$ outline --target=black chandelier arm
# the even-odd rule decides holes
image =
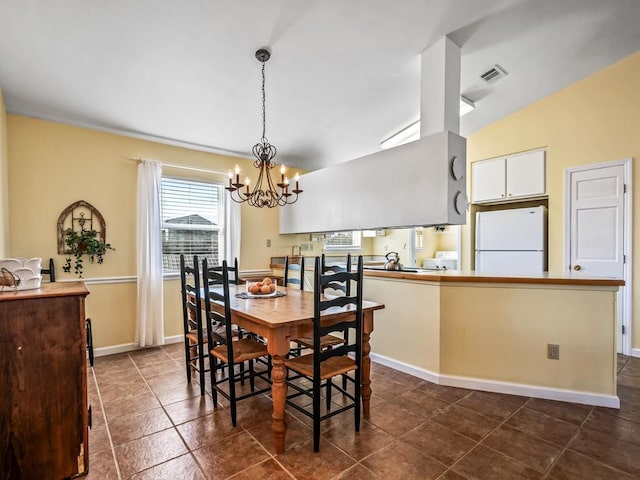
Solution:
[[[299,195],[303,191],[298,189],[294,190],[290,193],[277,195],[274,191],[262,190],[253,191],[247,194],[245,190],[244,194],[239,188],[225,187],[225,189],[229,191],[229,196],[231,200],[237,203],[247,203],[251,206],[261,208],[266,207],[271,208],[293,204],[297,201]]]

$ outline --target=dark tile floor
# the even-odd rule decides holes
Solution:
[[[320,452],[314,455],[308,419],[288,410],[288,430],[285,454],[275,455],[271,435],[271,403],[268,396],[258,396],[239,403],[238,426],[232,429],[228,410],[223,406],[214,410],[210,394],[200,397],[198,384],[187,385],[181,343],[164,347],[98,358],[89,376],[89,400],[93,409],[94,426],[90,433],[90,479],[232,479],[236,480],[333,479],[339,480],[390,479],[450,480],[493,479],[603,480],[640,478],[640,359],[619,356],[618,382],[622,408],[618,410],[439,386],[377,364],[372,365],[373,396],[370,419],[363,421],[360,433],[354,433],[351,410],[324,422]]]

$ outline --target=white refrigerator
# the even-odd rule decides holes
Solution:
[[[546,206],[480,212],[476,213],[476,271],[481,273],[496,274],[529,274],[540,273],[547,270],[547,256],[546,252],[547,242],[547,217]]]

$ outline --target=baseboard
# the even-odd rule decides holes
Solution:
[[[631,356],[636,357],[640,357],[640,348],[632,348],[631,352]]]
[[[438,384],[439,382],[439,375],[428,370],[419,368],[412,365],[389,358],[378,354],[370,353],[370,358],[377,363],[389,367],[430,382]]]
[[[124,353],[141,349],[132,342],[132,343],[121,344],[107,347],[94,348],[94,356],[97,357],[111,355],[119,353]],[[184,335],[177,335],[169,337],[165,337],[165,344],[179,343],[184,340]],[[146,346],[141,348],[147,348]]]
[[[492,392],[509,394],[575,403],[613,408],[619,408],[620,404],[619,398],[615,395],[607,395],[589,392],[585,392],[554,388],[512,383],[442,374],[440,377],[440,384],[442,385],[472,389]]]
[[[499,393],[511,394],[544,399],[561,401],[613,408],[620,408],[620,399],[614,395],[606,395],[602,394],[520,384],[436,373],[428,370],[419,368],[378,354],[371,353],[370,356],[373,361],[417,377],[437,384],[455,387]],[[375,394],[375,385],[372,386]]]

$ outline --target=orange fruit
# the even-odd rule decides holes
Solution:
[[[269,285],[263,285],[261,288],[261,293],[263,294],[267,294],[271,293],[271,290]]]

